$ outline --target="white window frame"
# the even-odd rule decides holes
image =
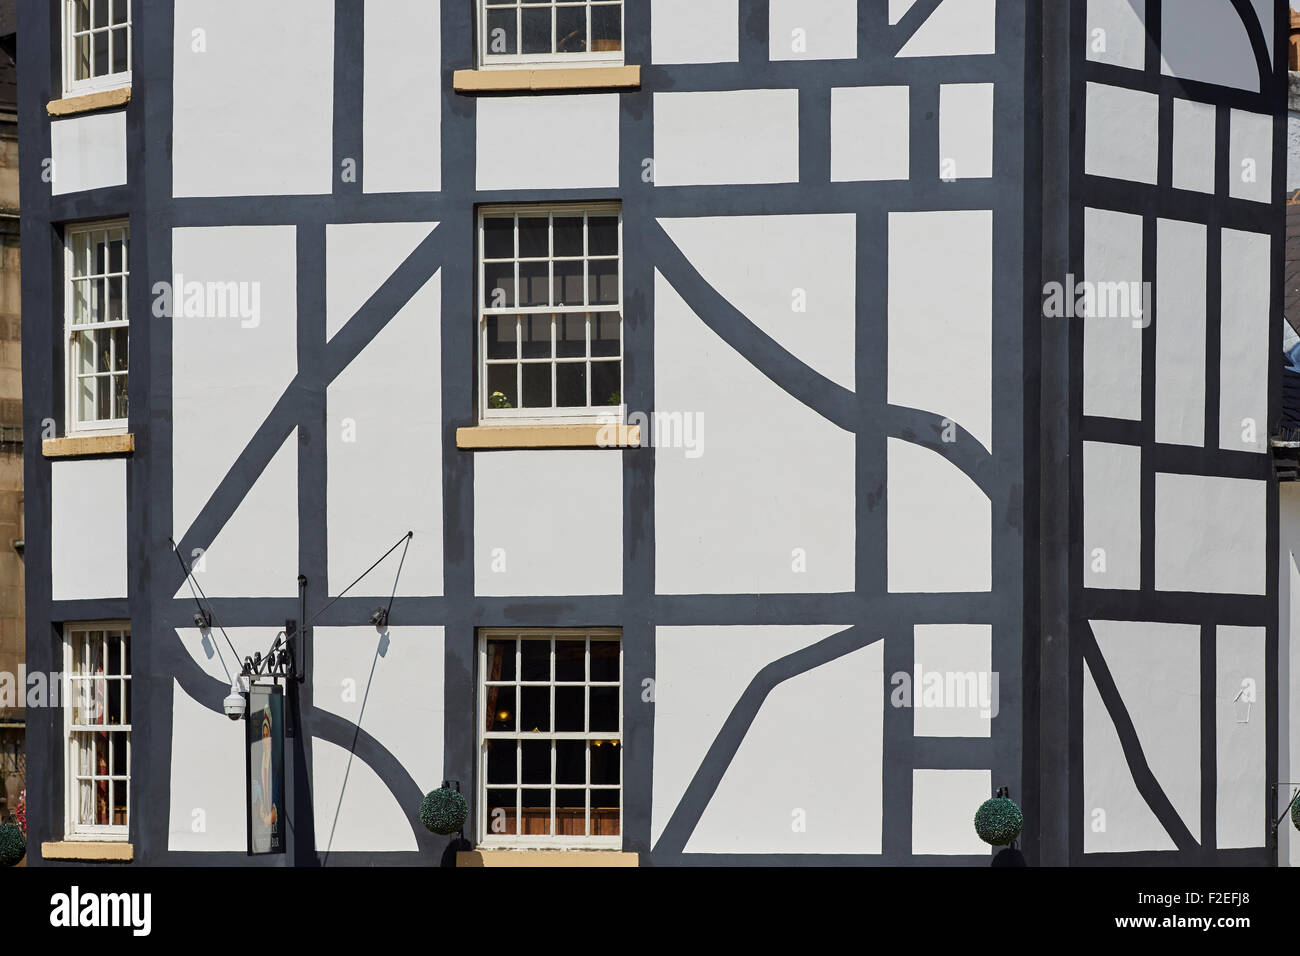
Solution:
[[[587,36],[591,36],[591,6],[618,7],[620,15],[620,49],[616,51],[596,51],[572,53],[517,53],[505,54],[489,52],[487,17],[488,8],[494,6],[512,6],[511,0],[475,0],[478,68],[483,69],[517,69],[524,66],[532,68],[567,68],[587,66],[603,67],[622,66],[625,62],[626,28],[626,0],[522,0],[516,15],[516,44],[522,36],[522,12],[525,7],[541,8],[550,6],[551,10],[552,46],[555,42],[557,6],[573,7],[584,6],[587,10]]]
[[[623,736],[624,714],[623,689],[624,660],[621,628],[491,628],[478,631],[476,694],[478,757],[476,789],[477,845],[486,848],[561,848],[622,849],[624,830],[624,773]],[[488,740],[540,741],[575,740],[599,741],[619,748],[619,778],[617,786],[591,784],[590,746],[588,750],[585,785],[556,785],[555,745],[551,749],[551,780],[548,788],[522,786],[522,748],[517,745],[515,785],[517,822],[522,819],[522,789],[549,789],[551,793],[551,831],[557,830],[555,790],[560,789],[580,789],[589,795],[585,800],[585,829],[590,830],[591,812],[590,790],[616,790],[619,795],[619,834],[615,836],[578,836],[511,834],[492,833],[487,805]],[[583,687],[588,711],[591,687],[618,687],[618,731],[555,732],[555,693],[550,693],[551,731],[547,733],[524,731],[516,719],[516,730],[487,732],[485,725],[487,690],[487,647],[491,640],[520,640],[516,647],[515,681],[496,682],[496,686],[554,686]],[[555,641],[587,640],[584,682],[555,682]],[[522,641],[551,639],[550,681],[524,681],[520,670]],[[590,648],[593,640],[615,643],[618,647],[618,679],[616,683],[591,681]]]
[[[126,328],[128,341],[128,366],[124,374],[129,384],[130,373],[129,362],[130,319],[129,312],[130,270],[130,228],[127,218],[78,224],[66,227],[64,243],[65,258],[64,277],[64,358],[65,430],[67,435],[123,433],[128,429],[129,417],[84,421],[80,420],[77,402],[78,358],[75,335],[81,332]],[[124,230],[122,310],[123,318],[117,321],[74,324],[75,243],[78,238],[113,229]],[[109,274],[102,276],[92,272],[90,282],[102,282]],[[110,402],[114,392],[110,386]]]
[[[624,250],[622,206],[617,202],[493,205],[480,207],[477,214],[477,367],[479,424],[621,424],[626,422],[627,404],[575,408],[531,408],[493,409],[489,403],[487,319],[494,316],[544,316],[613,314],[619,316],[619,395],[623,395],[626,371],[624,296]],[[522,215],[548,218],[549,256],[521,260],[526,262],[547,264],[553,291],[555,259],[574,261],[572,257],[554,256],[554,218],[588,217],[617,217],[618,251],[617,255],[618,301],[614,304],[566,306],[551,305],[490,307],[486,286],[485,223],[486,219]],[[555,392],[555,366],[577,361],[557,358],[554,328],[552,334],[552,357],[547,360],[516,360],[518,365],[550,362],[553,396]],[[590,261],[588,229],[584,224],[583,289],[589,288],[586,264]],[[586,350],[588,390],[591,386],[591,333],[588,327]],[[516,238],[515,294],[518,298],[519,268],[518,247]],[[519,380],[516,399],[522,403],[522,384]],[[613,355],[595,360],[613,361]]]
[[[63,53],[63,96],[80,95],[127,87],[132,84],[133,30],[131,0],[127,0],[127,18],[125,23],[127,60],[126,69],[96,77],[77,79],[75,75],[76,54],[75,15],[77,0],[63,0],[61,34]],[[110,35],[109,55],[112,56],[112,44]],[[112,0],[108,0],[111,19]],[[118,26],[104,28],[109,30],[122,28]],[[91,0],[92,18],[94,0]]]
[[[94,621],[64,624],[63,633],[63,675],[61,681],[63,724],[65,839],[80,841],[126,841],[129,837],[131,797],[131,724],[74,724],[73,719],[77,693],[74,689],[74,679],[94,681],[96,676],[73,674],[73,645],[78,638],[85,640],[92,631],[121,632],[126,647],[130,647],[131,631],[128,621]],[[107,731],[113,746],[121,736],[126,747],[126,776],[113,775],[111,756],[107,778],[110,788],[117,780],[125,783],[126,822],[122,824],[86,824],[77,822],[78,790],[78,747],[73,734],[93,734]],[[122,709],[126,707],[126,687],[133,678],[126,667],[124,654],[121,663],[122,675],[107,675],[103,678],[107,686],[118,685]],[[100,778],[92,769],[92,780]]]

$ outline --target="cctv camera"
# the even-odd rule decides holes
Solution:
[[[223,700],[223,708],[228,718],[234,721],[240,720],[244,716],[246,708],[245,699],[244,695],[239,691],[237,687],[232,687],[231,693]]]

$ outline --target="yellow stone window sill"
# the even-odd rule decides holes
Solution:
[[[47,439],[42,442],[42,454],[47,458],[59,458],[132,454],[134,450],[133,433],[119,434],[75,436],[51,439]]]
[[[43,859],[54,860],[97,861],[120,861],[129,862],[133,860],[133,845],[125,842],[93,841],[61,841],[41,843],[41,855]]]
[[[454,89],[459,92],[554,91],[597,89],[619,89],[638,88],[641,84],[641,66],[555,68],[551,69],[471,69],[454,71],[453,78]]]
[[[604,851],[511,849],[507,850],[482,850],[457,852],[456,867],[639,867],[639,854],[613,850]]]
[[[558,425],[485,425],[457,429],[457,448],[471,450],[549,448],[623,448],[640,446],[641,427],[616,424],[582,424]]]
[[[127,86],[114,89],[79,95],[65,97],[50,101],[47,105],[47,113],[51,116],[67,116],[127,105],[131,98],[131,87]]]

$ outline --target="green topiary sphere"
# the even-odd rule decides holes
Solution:
[[[20,828],[16,825],[11,823],[0,824],[0,865],[7,866],[16,866],[24,857],[26,852],[25,839]]]
[[[984,802],[978,809],[974,818],[975,829],[980,839],[994,846],[1010,845],[1020,834],[1023,823],[1022,811],[1014,801],[1006,797],[995,797]]]
[[[1292,804],[1290,813],[1293,824],[1297,830],[1300,830],[1300,799],[1296,799]]]
[[[454,789],[444,787],[432,791],[424,796],[420,806],[419,815],[422,824],[433,833],[441,835],[451,835],[459,832],[467,819],[469,810],[465,799],[461,793]]]

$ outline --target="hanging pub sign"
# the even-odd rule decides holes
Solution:
[[[283,694],[280,686],[269,684],[252,684],[248,694],[248,714],[246,722],[248,821],[248,854],[253,855],[284,853],[286,849],[285,834],[284,773],[284,717]]]

